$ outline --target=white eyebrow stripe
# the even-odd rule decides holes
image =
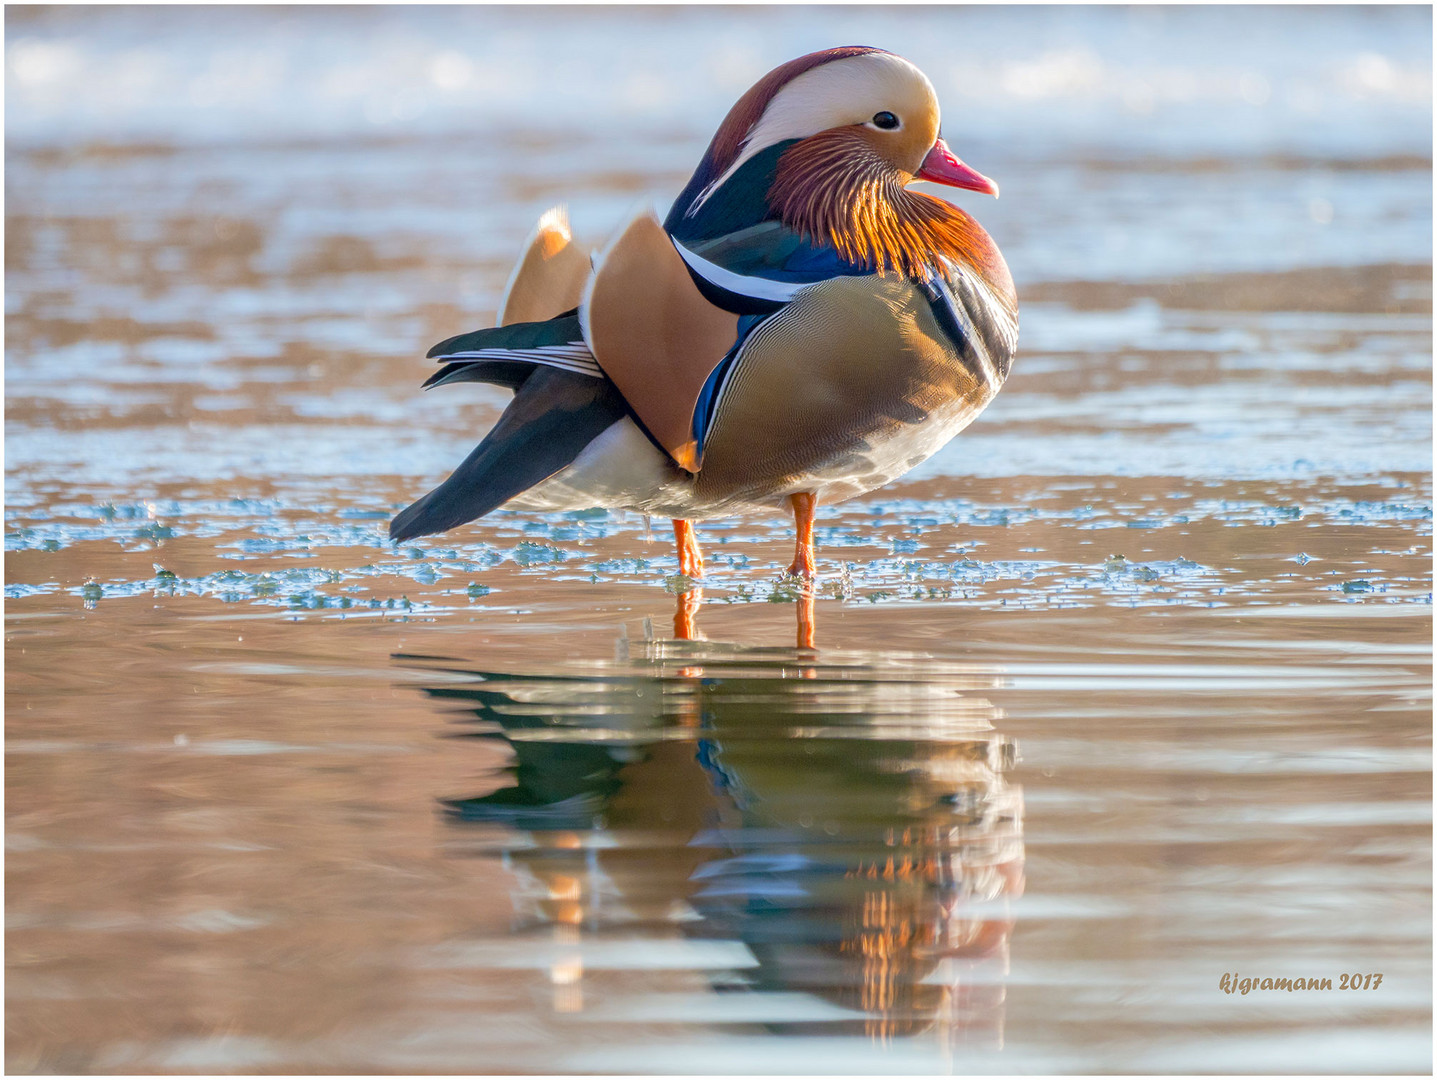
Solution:
[[[868,118],[853,113],[853,103],[860,100],[885,100],[890,95],[901,101],[919,87],[933,103],[935,130],[941,125],[936,93],[926,75],[911,62],[895,54],[880,50],[823,63],[799,74],[779,89],[743,138],[740,152],[729,167],[702,190],[686,210],[686,216],[693,216],[711,196],[756,154],[784,140],[805,138],[833,127],[856,123]]]
[[[737,274],[699,256],[674,239],[674,246],[686,263],[698,274],[715,286],[737,294],[757,299],[782,302],[790,301],[800,291],[814,283],[784,283],[761,277]]]

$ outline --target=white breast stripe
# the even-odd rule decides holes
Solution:
[[[942,261],[950,276],[962,276],[968,284],[981,294],[987,301],[987,305],[994,314],[995,328],[998,332],[1005,348],[1011,353],[1016,347],[1018,336],[1018,327],[1013,318],[1007,314],[1006,306],[997,298],[981,276],[965,270],[952,260],[945,258]]]
[[[958,303],[943,275],[939,274],[933,278],[940,296],[958,324],[979,361],[985,381],[996,390],[1001,384],[981,335],[977,334],[967,311]],[[962,343],[956,343],[960,349]]]
[[[788,302],[808,284],[783,283],[760,277],[736,274],[690,251],[677,241],[672,242],[683,259],[694,271],[714,285],[727,291],[757,299]]]

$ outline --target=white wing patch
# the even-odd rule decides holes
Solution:
[[[539,346],[526,349],[511,349],[493,348],[453,352],[435,358],[440,361],[494,360],[515,360],[553,367],[595,377],[603,377],[603,373],[587,346],[582,342],[573,342],[568,344]]]

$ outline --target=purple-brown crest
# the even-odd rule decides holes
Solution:
[[[698,169],[705,185],[720,176],[731,166],[740,153],[744,139],[777,93],[793,79],[811,69],[830,62],[883,51],[869,46],[842,46],[807,54],[780,65],[764,76],[739,98],[718,128]]]

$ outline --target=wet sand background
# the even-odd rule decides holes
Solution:
[[[11,1071],[1431,1071],[1431,26],[1429,9],[6,9],[6,573],[7,1069]],[[641,200],[673,196],[731,100],[769,66],[806,50],[861,39],[902,51],[933,76],[956,152],[1003,185],[1001,201],[963,200],[1003,248],[1021,293],[1022,341],[1010,383],[977,424],[907,479],[819,516],[818,656],[796,649],[789,524],[780,517],[716,523],[701,532],[712,570],[696,619],[709,644],[667,641],[683,588],[664,524],[622,514],[496,515],[452,535],[391,547],[383,525],[461,459],[505,403],[492,387],[419,393],[430,343],[491,321],[514,253],[540,211],[566,199],[578,234],[596,244]],[[1274,977],[1384,971],[1375,991],[1225,995],[1217,980],[1229,971]]]

